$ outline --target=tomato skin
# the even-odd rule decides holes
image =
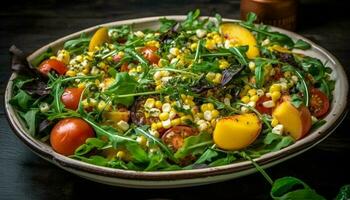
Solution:
[[[198,131],[195,129],[187,126],[183,126],[179,125],[180,126],[175,126],[169,129],[163,134],[162,139],[165,144],[171,149],[175,152],[182,147],[185,138],[186,138],[190,136],[198,134]]]
[[[46,75],[52,70],[53,70],[60,75],[64,75],[68,70],[68,69],[64,63],[55,59],[47,59],[40,64],[38,69],[42,74]]]
[[[57,152],[63,155],[73,155],[75,150],[80,146],[85,143],[86,139],[91,138],[96,136],[93,129],[88,123],[83,120],[79,118],[67,118],[63,119],[56,124],[51,131],[50,138],[50,142],[53,149]]]
[[[267,108],[263,106],[263,104],[266,100],[267,101],[271,100],[271,98],[267,97],[264,95],[265,96],[261,96],[256,103],[256,108],[259,112],[263,114],[267,114],[271,115],[272,113],[272,108]]]
[[[321,117],[325,115],[328,111],[330,106],[330,103],[328,98],[326,94],[325,94],[321,91],[315,88],[312,88],[311,91],[310,111],[314,117]]]
[[[140,50],[141,53],[144,57],[146,59],[152,64],[157,64],[160,59],[159,55],[156,54],[156,52],[158,49],[157,47],[151,46],[144,46],[146,47],[142,47]]]
[[[62,101],[66,108],[73,110],[76,110],[78,107],[79,103],[83,90],[83,88],[66,88],[63,93],[61,97],[61,101]]]

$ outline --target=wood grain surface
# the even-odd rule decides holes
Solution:
[[[121,188],[108,186],[83,179],[64,171],[40,158],[34,154],[14,135],[9,126],[4,113],[3,102],[4,89],[10,74],[10,58],[7,50],[13,43],[28,53],[60,37],[97,24],[132,18],[162,15],[185,14],[190,10],[200,8],[205,15],[211,15],[217,12],[227,18],[239,18],[239,1],[209,0],[158,0],[142,1],[134,0],[116,1],[98,0],[90,2],[84,1],[52,0],[20,1],[7,1],[9,5],[2,4],[0,11],[0,152],[0,199],[77,199],[95,196],[99,199],[120,199],[124,197],[132,199],[269,199],[270,186],[259,173],[225,182],[203,186],[179,189],[150,190]],[[342,185],[350,183],[350,165],[349,161],[350,145],[350,118],[349,115],[330,137],[312,149],[305,153],[266,170],[274,179],[284,176],[294,176],[302,179],[328,199],[334,198]],[[350,21],[349,8],[344,1],[314,1],[301,1],[299,8],[299,15],[297,32],[309,38],[327,49],[338,58],[346,69],[349,78],[350,64]]]

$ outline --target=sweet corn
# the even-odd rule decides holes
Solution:
[[[127,131],[129,128],[129,124],[126,122],[122,120],[118,122],[117,125],[122,131]]]
[[[157,122],[156,125],[157,125],[157,129],[162,128],[163,127],[162,122]]]
[[[61,50],[58,52],[57,59],[58,60],[62,62],[67,65],[69,63],[70,59],[70,55],[68,51],[63,49],[64,50]]]
[[[211,113],[213,118],[217,118],[219,115],[220,114],[218,110],[215,109],[211,111]]]
[[[157,123],[152,123],[151,126],[152,131],[153,130],[157,130],[158,128]]]
[[[171,120],[171,124],[172,126],[176,126],[181,124],[181,119],[180,118],[176,118],[176,119]]]
[[[168,120],[162,121],[162,124],[163,128],[167,129],[171,127],[171,120],[170,119],[166,119]]]
[[[271,93],[271,97],[273,101],[277,101],[281,96],[281,93],[279,91],[275,91]]]
[[[202,104],[201,107],[201,111],[204,112],[208,110],[208,105],[206,104]]]
[[[204,117],[205,120],[210,121],[212,120],[212,111],[208,110],[203,113]]]
[[[212,119],[210,123],[212,127],[215,127],[216,125],[217,120],[216,119]]]
[[[206,79],[212,81],[214,79],[215,79],[216,74],[213,72],[208,72],[206,75]]]
[[[241,99],[242,102],[246,104],[246,102],[247,104],[250,100],[249,96],[243,96]]]
[[[192,116],[188,115],[184,115],[186,116],[182,116],[181,119],[181,123],[183,124],[187,124],[187,121],[190,121],[188,120],[192,121]]]
[[[248,65],[250,70],[253,71],[255,70],[256,64],[252,61],[250,61]]]
[[[155,107],[159,109],[163,108],[162,107],[162,102],[158,100],[158,101],[155,102]]]
[[[221,69],[225,69],[229,67],[229,63],[224,59],[220,59],[219,62],[219,68]]]
[[[139,135],[136,139],[137,142],[142,146],[146,146],[147,140],[142,134],[140,137]]]
[[[144,106],[144,107],[149,109],[154,107],[155,103],[155,99],[153,98],[148,98],[145,103]]]
[[[107,110],[107,106],[108,106],[105,101],[101,100],[98,104],[97,109],[100,111]]]
[[[126,153],[123,151],[118,151],[116,155],[117,158],[122,160],[123,159],[126,157]]]
[[[168,120],[169,118],[169,114],[170,113],[164,112],[160,114],[159,115],[159,119],[162,121]]]
[[[214,105],[211,103],[207,103],[207,106],[208,110],[212,111],[213,109],[214,111]]]
[[[178,56],[180,54],[180,50],[178,48],[174,47],[172,48],[170,48],[169,53],[175,56]]]
[[[71,70],[68,70],[66,73],[66,75],[72,77],[76,76],[76,72]]]
[[[251,96],[256,95],[256,91],[257,93],[256,89],[250,89],[249,91],[248,89],[248,94]]]
[[[221,83],[222,75],[221,73],[217,73],[215,76],[215,79],[214,77],[213,82],[218,84]]]
[[[80,88],[85,88],[86,84],[85,82],[80,82],[82,83],[79,83],[77,87]]]
[[[277,91],[281,91],[281,85],[279,84],[274,84],[270,86],[269,92],[271,93]]]
[[[257,102],[259,98],[259,96],[258,95],[254,95],[250,97],[250,101]]]
[[[279,122],[278,121],[276,118],[273,118],[271,122],[271,126],[273,127],[277,126]]]
[[[153,46],[159,48],[160,46],[159,42],[154,40],[153,40],[146,42],[146,46]]]
[[[216,48],[216,45],[214,40],[207,39],[209,40],[206,40],[205,44],[205,48],[206,48],[210,50],[212,50]]]
[[[264,91],[262,89],[258,89],[256,92],[256,93],[258,96],[259,97],[263,96],[264,95]]]

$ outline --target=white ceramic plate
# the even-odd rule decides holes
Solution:
[[[70,172],[91,180],[102,183],[117,186],[141,188],[162,188],[183,187],[213,183],[235,178],[250,174],[256,171],[249,161],[245,161],[223,166],[201,169],[161,172],[141,172],[109,168],[93,165],[65,157],[53,151],[51,147],[44,143],[30,136],[22,121],[17,114],[14,109],[8,102],[12,95],[12,81],[17,74],[12,74],[7,86],[5,96],[5,107],[9,122],[15,133],[34,153],[60,167]],[[344,117],[347,101],[348,87],[348,83],[346,75],[339,61],[327,51],[309,40],[297,34],[277,28],[272,29],[286,34],[295,40],[302,39],[310,43],[312,48],[302,53],[310,56],[318,58],[323,62],[327,61],[327,65],[333,69],[332,78],[336,80],[335,90],[330,112],[325,118],[327,123],[304,138],[292,145],[279,151],[266,154],[255,160],[264,168],[269,167],[293,157],[311,148],[326,138],[337,127]],[[28,58],[29,61],[33,60],[35,57],[44,52],[50,47],[55,51],[62,47],[63,43],[68,40],[78,37],[84,32],[91,33],[101,26],[105,26],[110,27],[125,24],[133,24],[135,30],[140,30],[148,28],[154,29],[159,27],[158,17],[151,17],[138,19],[119,21],[95,26],[59,39],[33,52]],[[185,19],[185,16],[166,16],[167,18],[181,21]],[[224,21],[234,21],[236,20],[224,19]]]

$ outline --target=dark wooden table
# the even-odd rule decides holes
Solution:
[[[207,0],[196,1],[176,0],[164,0],[138,1],[134,0],[118,1],[97,0],[92,3],[88,3],[80,0],[74,3],[67,0],[52,0],[32,2],[22,0],[10,2],[8,6],[2,5],[0,9],[0,98],[3,99],[4,89],[10,74],[8,49],[11,44],[15,44],[27,52],[30,52],[60,37],[97,24],[131,18],[161,15],[184,14],[191,9],[200,8],[204,14],[211,15],[217,12],[228,18],[239,18],[239,1]],[[225,182],[203,186],[180,189],[153,190],[131,189],[108,186],[86,180],[66,172],[36,156],[17,138],[11,130],[5,117],[2,100],[1,99],[0,114],[0,199],[76,199],[85,196],[113,197],[119,199],[123,196],[132,199],[269,199],[269,191],[270,187],[260,174],[255,174]],[[350,117],[348,116],[332,135],[314,148],[303,154],[271,168],[266,171],[274,178],[285,176],[295,176],[304,180],[320,193],[329,199],[334,198],[340,186],[350,183],[350,166],[349,162],[350,144]],[[303,2],[299,8],[300,16],[297,32],[313,40],[333,53],[340,61],[349,73],[350,70],[350,25],[349,6],[345,6],[345,1],[341,2],[323,1],[318,0]]]

